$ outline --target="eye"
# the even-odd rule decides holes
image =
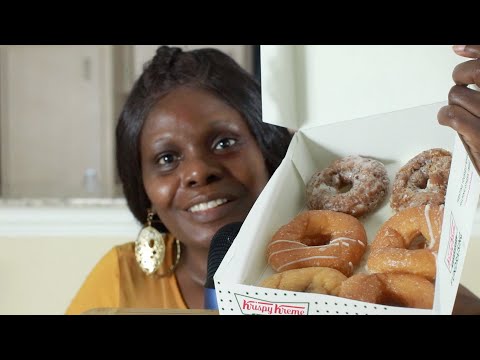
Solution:
[[[178,159],[178,157],[176,154],[172,153],[163,153],[157,157],[156,162],[159,166],[164,167],[172,167]]]
[[[236,144],[237,142],[237,140],[232,138],[226,138],[222,139],[218,142],[215,144],[214,149],[217,150],[222,150],[230,147]]]

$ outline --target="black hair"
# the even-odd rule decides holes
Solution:
[[[141,168],[140,137],[143,125],[153,107],[160,98],[181,86],[192,86],[205,89],[217,96],[241,114],[257,142],[265,160],[266,168],[271,176],[284,157],[292,136],[286,128],[270,125],[262,121],[261,90],[258,81],[230,57],[217,49],[205,48],[187,51],[174,47],[160,46],[152,60],[145,64],[143,72],[134,85],[121,112],[116,129],[116,164],[128,206],[135,218],[144,223],[147,216],[147,210],[151,205],[143,185]]]

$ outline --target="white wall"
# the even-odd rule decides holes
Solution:
[[[102,256],[113,246],[123,242],[131,241],[131,238],[120,238],[98,237],[1,237],[0,244],[2,250],[0,254],[0,314],[63,314],[88,273]]]
[[[424,105],[446,101],[450,89],[454,84],[451,74],[455,66],[466,59],[455,54],[449,45],[380,45],[358,46],[336,45],[262,45],[261,52],[263,120],[291,128],[316,126]]]
[[[0,281],[0,314],[63,314],[87,275],[100,258],[113,246],[135,240],[139,227],[125,206],[103,207],[32,207],[9,206],[0,208]]]
[[[0,49],[0,118],[1,194],[5,197],[31,197],[112,196],[114,170],[113,147],[114,122],[112,118],[111,47],[100,45],[82,46],[33,45],[4,47]],[[90,168],[95,171],[95,186],[91,188],[85,185],[84,177]]]

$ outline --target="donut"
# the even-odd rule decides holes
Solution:
[[[359,263],[365,251],[367,243],[367,235],[361,222],[351,215],[327,210],[310,210],[302,212],[287,224],[278,229],[267,246],[267,262],[276,272],[307,267],[326,267],[333,268],[348,276],[352,274],[355,266]]]
[[[308,268],[294,269],[275,274],[263,280],[260,286],[262,287],[301,292],[305,292],[332,295],[338,295],[342,282],[348,278],[337,270],[331,268],[321,267],[310,267]]]
[[[370,247],[371,251],[367,261],[367,266],[370,272],[377,273],[408,273],[418,275],[424,277],[429,280],[434,280],[436,273],[436,255],[438,251],[443,217],[443,206],[435,206],[427,205],[413,208],[409,208],[394,215],[384,223],[377,233]],[[424,248],[418,248],[411,249],[411,245],[417,240],[420,234],[426,239]]]
[[[311,210],[329,210],[341,212],[354,216],[358,218],[372,211],[385,199],[388,192],[389,180],[385,166],[380,162],[376,160],[359,156],[352,155],[336,160],[328,167],[314,174],[311,178],[306,187],[306,191],[307,207]],[[346,192],[343,190],[349,186],[352,187]]]
[[[415,207],[428,204],[433,205],[440,205],[444,204],[452,157],[450,152],[446,150],[437,148],[424,151],[417,155],[406,163],[397,173],[393,182],[392,195],[390,202],[391,208],[397,212],[410,207]]]
[[[433,309],[434,290],[434,286],[431,282],[420,276],[409,274],[392,274],[356,274],[346,280],[341,284],[338,295],[340,297],[382,305],[429,309]]]

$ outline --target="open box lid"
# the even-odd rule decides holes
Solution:
[[[423,105],[446,101],[449,90],[454,84],[451,76],[454,66],[466,60],[455,54],[450,45],[276,45],[261,45],[262,93],[263,121],[293,129],[307,128],[340,121],[365,117]]]

